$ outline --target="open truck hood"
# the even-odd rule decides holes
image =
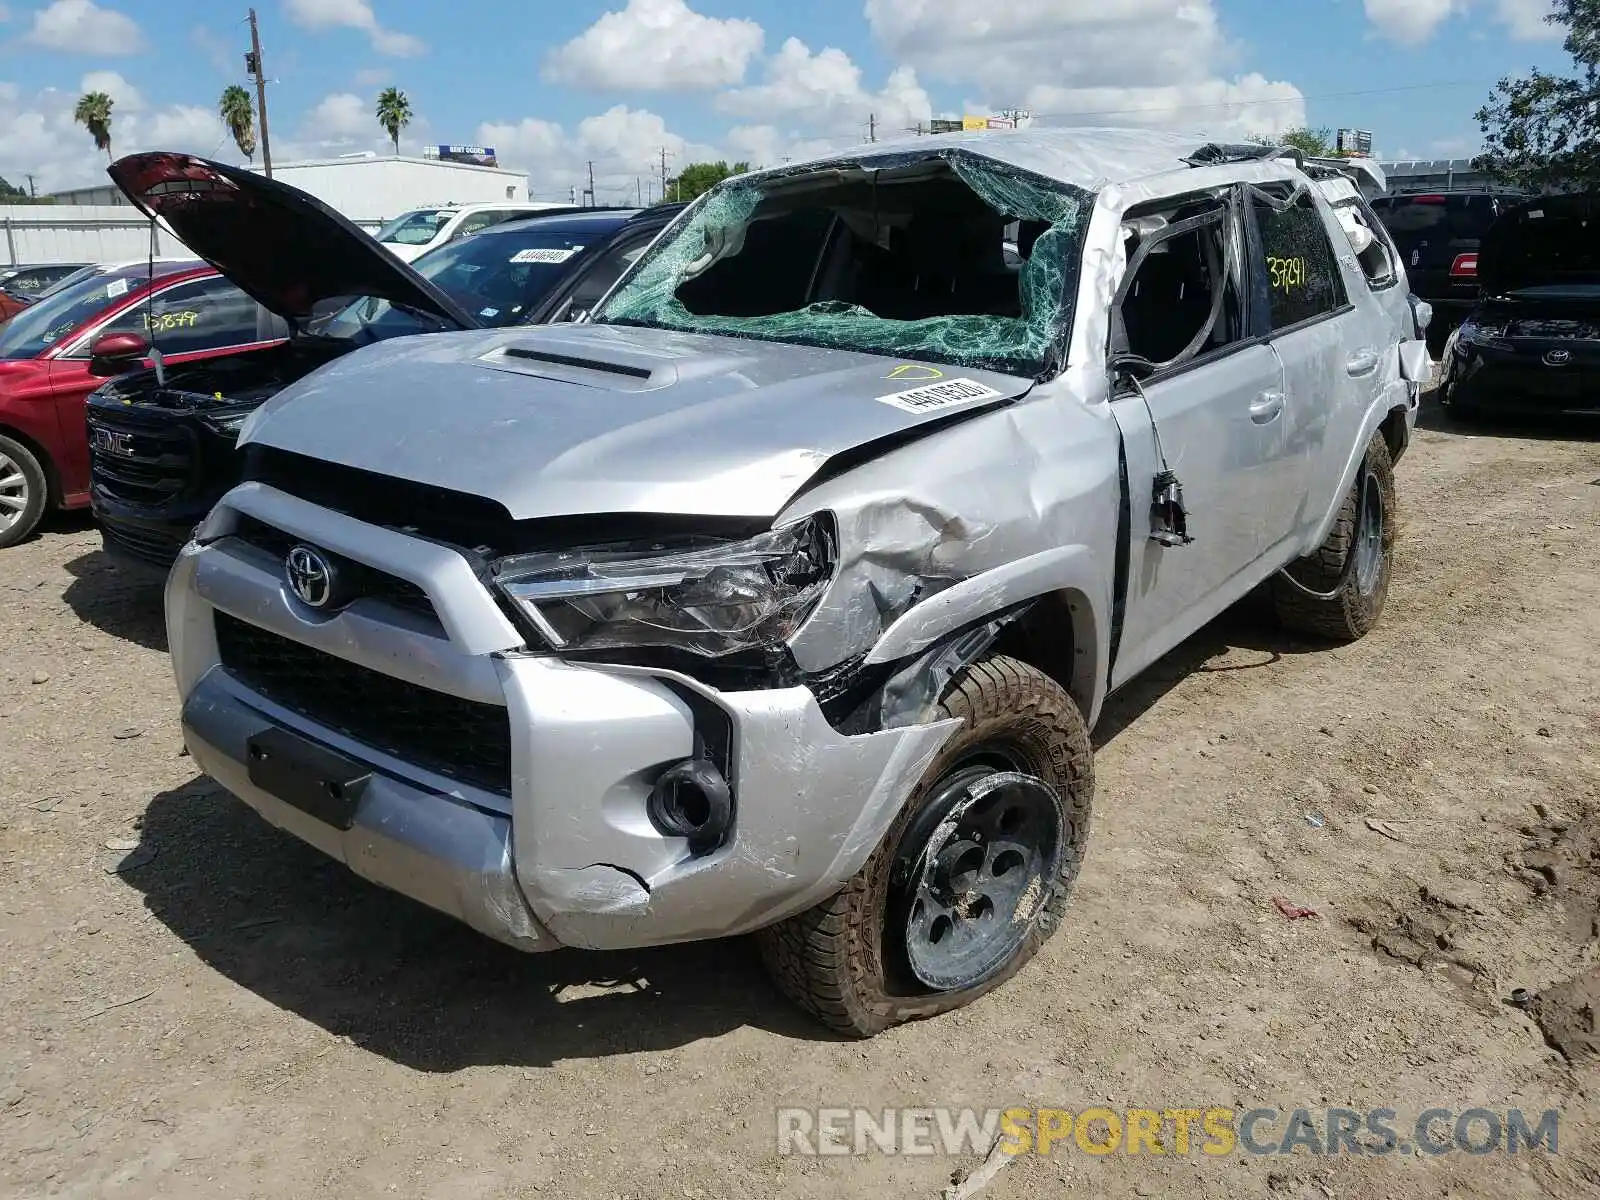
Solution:
[[[147,216],[162,218],[182,242],[266,308],[302,326],[318,303],[343,297],[372,296],[437,315],[461,329],[480,328],[480,322],[437,287],[394,257],[369,235],[309,194],[256,173],[186,154],[157,151],[126,156],[109,166],[108,174],[122,192]]]
[[[1529,288],[1600,285],[1600,192],[1595,193],[1536,197],[1504,212],[1490,227],[1480,242],[1478,257],[1478,280],[1484,292],[1493,297]]]
[[[240,446],[263,445],[319,460],[491,499],[516,519],[607,513],[678,513],[712,516],[773,517],[830,459],[874,444],[878,447],[1022,397],[1033,381],[987,371],[902,361],[872,354],[633,327],[582,324],[398,339],[365,347],[326,366],[275,396],[243,426]]]

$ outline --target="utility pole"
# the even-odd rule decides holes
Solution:
[[[594,182],[593,164],[592,160],[587,161],[588,175],[588,186],[585,194],[587,198],[587,202],[586,207],[596,207],[596,202]]]
[[[662,196],[664,202],[667,196],[667,149],[663,146],[660,151],[660,165]]]
[[[636,175],[636,207],[642,207],[642,183],[640,177]]]
[[[252,7],[248,12],[252,48],[246,59],[247,72],[254,75],[256,85],[258,116],[260,127],[262,157],[265,176],[271,179],[272,169],[266,95],[266,84],[256,12]]]
[[[869,136],[867,140],[876,143],[876,126],[875,113],[869,114],[868,129]]]
[[[34,181],[35,176],[29,173],[26,177],[28,181],[30,197],[37,199],[37,194]]]

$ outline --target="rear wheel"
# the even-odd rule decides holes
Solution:
[[[43,514],[47,500],[47,485],[43,468],[27,446],[0,434],[0,549],[22,541],[32,533]]]
[[[1391,456],[1381,431],[1369,443],[1365,461],[1343,503],[1330,535],[1317,552],[1296,562],[1272,578],[1272,594],[1279,621],[1289,628],[1346,643],[1361,638],[1378,622],[1386,600],[1396,528],[1396,493]]]
[[[963,720],[863,869],[833,898],[756,935],[768,970],[784,993],[828,1026],[849,1036],[866,1037],[899,1023],[959,1008],[998,986],[1028,962],[1058,926],[1086,847],[1093,790],[1092,757],[1086,726],[1071,696],[1041,672],[1007,656],[993,656],[970,666],[941,705],[945,716]]]

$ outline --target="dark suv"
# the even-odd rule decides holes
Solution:
[[[1370,205],[1389,232],[1401,256],[1413,294],[1433,305],[1435,317],[1428,332],[1430,345],[1437,351],[1451,330],[1478,301],[1477,257],[1481,238],[1500,215],[1521,202],[1523,196],[1474,191],[1447,191],[1376,197]]]

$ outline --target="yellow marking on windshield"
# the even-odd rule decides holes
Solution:
[[[890,380],[907,380],[922,381],[943,378],[943,372],[933,367],[919,364],[903,364],[896,367],[886,378]]]

